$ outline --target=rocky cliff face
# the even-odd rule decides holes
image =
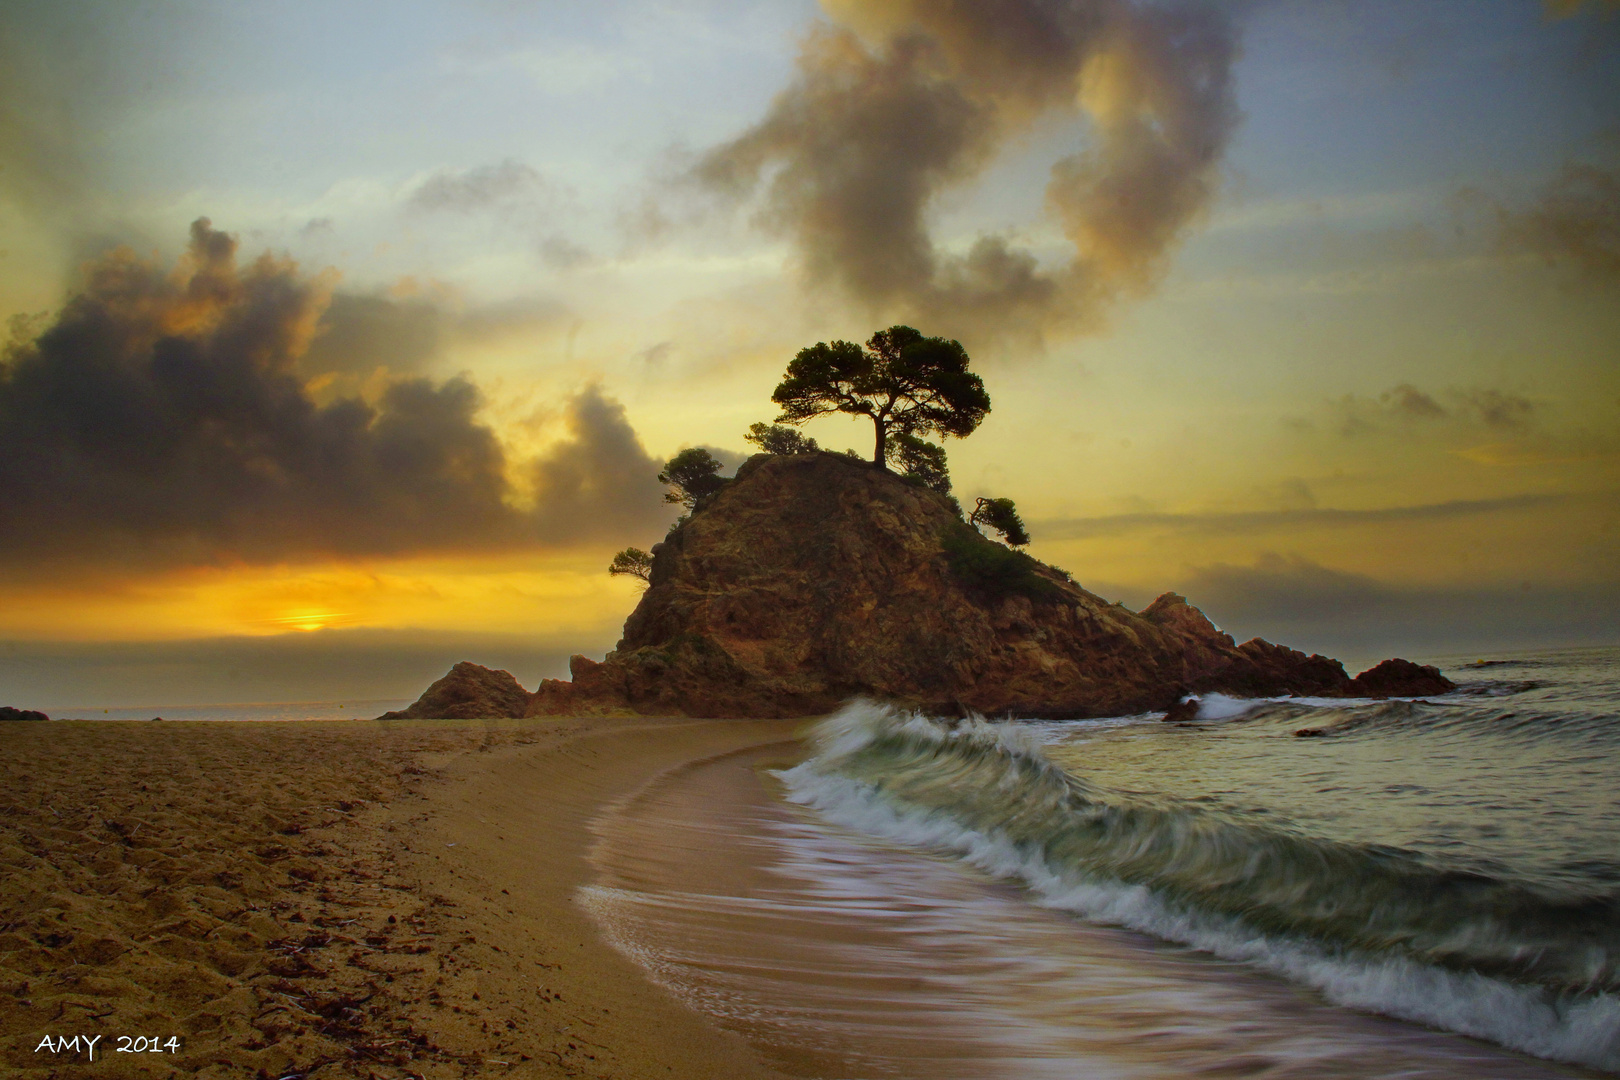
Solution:
[[[500,678],[490,682],[490,715],[628,713],[725,717],[781,717],[827,712],[857,693],[901,701],[933,711],[1062,718],[1123,714],[1168,708],[1186,693],[1218,690],[1236,694],[1398,695],[1442,692],[1452,686],[1434,669],[1383,665],[1353,681],[1337,662],[1257,640],[1239,646],[1178,595],[1168,593],[1137,614],[1074,585],[1066,574],[988,540],[960,521],[947,499],[863,463],[826,453],[794,456],[755,456],[705,508],[653,549],[651,582],[615,650],[601,663],[574,656],[571,681],[547,680],[521,705]],[[429,694],[446,697],[443,679]]]

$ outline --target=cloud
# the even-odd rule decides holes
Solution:
[[[573,269],[589,264],[592,260],[591,251],[575,243],[561,233],[552,233],[538,240],[535,250],[544,264],[553,269],[562,270]]]
[[[1380,395],[1380,401],[1388,405],[1393,411],[1404,416],[1422,419],[1436,418],[1446,416],[1446,410],[1436,402],[1434,398],[1409,384],[1403,383]]]
[[[1371,399],[1349,394],[1327,403],[1339,433],[1348,439],[1390,431],[1414,432],[1422,426],[1443,423],[1450,433],[1476,437],[1480,427],[1495,432],[1528,432],[1536,418],[1537,404],[1523,395],[1495,388],[1448,389],[1442,396],[1451,406],[1442,405],[1440,399],[1409,383],[1401,383]]]
[[[597,388],[589,388],[569,402],[565,417],[570,436],[532,464],[531,473],[536,499],[536,523],[540,538],[557,545],[606,536],[632,535],[668,523],[668,512],[654,512],[648,508],[662,504],[663,487],[655,479],[663,464],[648,456],[627,419],[623,406],[604,397]]]
[[[760,224],[793,240],[805,275],[813,285],[838,287],[876,312],[912,319],[947,332],[1030,336],[1087,325],[1110,297],[1151,287],[1174,246],[1211,200],[1222,155],[1238,119],[1231,77],[1236,37],[1214,5],[1149,5],[1120,0],[969,0],[940,4],[909,0],[824,0],[835,25],[816,26],[804,39],[794,80],[753,127],[700,157],[691,176],[732,203],[757,203]],[[1068,265],[1052,271],[1004,236],[982,235],[963,256],[941,250],[929,232],[928,214],[943,193],[976,177],[1019,135],[1048,113],[1066,116],[1090,144],[1053,165],[1046,202],[1074,250]]]
[[[526,206],[556,197],[556,188],[532,167],[510,159],[497,163],[461,171],[442,170],[432,175],[414,190],[407,200],[408,207],[416,211],[469,213]]]
[[[1620,175],[1586,163],[1568,163],[1531,206],[1519,208],[1498,205],[1499,247],[1506,254],[1536,254],[1551,264],[1569,267],[1590,284],[1612,284],[1620,280]]]
[[[736,470],[752,456],[758,453],[758,449],[733,450],[706,444],[702,444],[700,448],[710,453],[721,465],[720,475],[734,474]]]
[[[527,165],[509,158],[497,164],[462,170],[441,170],[426,179],[406,198],[407,210],[427,214],[492,214],[508,226],[518,225],[534,234],[533,251],[543,264],[555,270],[575,269],[592,261],[591,253],[548,223],[573,206],[572,193]]]
[[[1193,568],[1180,585],[1210,608],[1248,621],[1260,617],[1281,621],[1317,617],[1329,611],[1341,616],[1365,616],[1389,602],[1393,593],[1368,576],[1330,569],[1296,555],[1285,556],[1270,552],[1261,554],[1251,567],[1219,563]]]
[[[332,296],[320,317],[316,335],[300,360],[300,366],[311,373],[341,372],[367,374],[381,367],[399,373],[419,371],[441,355],[445,342],[447,317],[440,306],[423,299],[397,300],[379,295],[339,294]]]
[[[299,361],[299,368],[311,377],[326,373],[367,375],[381,369],[397,374],[423,371],[455,345],[493,341],[516,334],[552,330],[567,323],[572,314],[563,303],[548,297],[525,297],[494,304],[466,306],[449,290],[422,290],[407,279],[388,293],[333,293],[320,316],[314,338]]]
[[[1239,641],[1253,636],[1366,663],[1402,652],[1427,659],[1439,654],[1513,648],[1613,642],[1620,639],[1620,591],[1611,585],[1570,588],[1525,583],[1511,587],[1416,589],[1396,587],[1367,576],[1330,568],[1296,555],[1262,554],[1249,566],[1219,563],[1189,568],[1176,588]]]
[[[1337,527],[1355,524],[1381,524],[1471,517],[1525,509],[1548,509],[1575,501],[1575,497],[1559,495],[1522,495],[1492,499],[1466,500],[1377,509],[1356,510],[1304,507],[1265,511],[1218,513],[1133,513],[1086,518],[1054,519],[1032,523],[1031,528],[1042,540],[1082,539],[1150,531],[1212,535],[1246,534],[1288,527],[1315,526]]]
[[[1340,437],[1357,440],[1382,439],[1407,449],[1420,443],[1481,466],[1517,468],[1573,464],[1614,458],[1620,444],[1610,423],[1593,428],[1572,425],[1562,417],[1558,400],[1537,400],[1515,392],[1489,387],[1451,388],[1436,396],[1405,382],[1374,397],[1347,395],[1324,404]],[[1318,427],[1309,421],[1294,420],[1285,422],[1303,438],[1312,439]]]
[[[1521,429],[1527,426],[1535,410],[1533,402],[1521,396],[1492,389],[1470,391],[1461,395],[1464,406],[1474,414],[1488,427],[1502,429]]]
[[[341,355],[345,342],[369,361],[387,355],[418,363],[422,356],[375,327],[399,316],[407,329],[420,309],[345,301],[334,324],[322,322],[334,303],[329,275],[304,276],[292,262],[267,255],[239,267],[235,239],[198,219],[186,254],[172,273],[119,249],[89,265],[85,285],[43,330],[11,343],[0,371],[0,500],[7,508],[8,527],[0,535],[0,571],[37,574],[88,561],[153,567],[509,548],[606,540],[655,531],[668,519],[654,477],[657,471],[619,407],[592,387],[566,403],[567,436],[536,462],[512,463],[492,430],[478,420],[481,394],[467,379],[400,378],[384,384],[374,402],[348,397],[317,405],[306,388],[302,365],[318,342],[329,371],[357,362]],[[518,508],[525,489],[512,478],[535,481],[532,507]]]

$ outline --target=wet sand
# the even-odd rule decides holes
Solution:
[[[686,762],[793,737],[795,722],[538,720],[311,723],[54,722],[0,726],[0,1073],[30,1077],[463,1077],[467,1076],[770,1077],[778,1075],[749,1043],[685,1006],[602,940],[576,896],[592,879],[589,822],[666,770]]]
[[[581,898],[608,938],[681,998],[761,1049],[770,1064],[792,1077],[959,1080],[1069,1080],[1076,1077],[1146,1080],[1241,1076],[1283,1080],[1488,1080],[1550,1080],[1602,1074],[1543,1061],[1483,1042],[1329,1004],[1315,992],[1242,964],[1037,905],[1025,890],[944,857],[844,829],[785,799],[775,770],[800,756],[797,743],[743,749],[669,769],[595,822],[591,858],[599,873]]]

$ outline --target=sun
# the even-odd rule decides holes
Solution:
[[[268,620],[273,623],[278,624],[288,629],[307,632],[321,629],[336,620],[346,617],[349,613],[309,611],[306,610]]]

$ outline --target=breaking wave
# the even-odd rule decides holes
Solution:
[[[939,720],[858,700],[820,724],[812,758],[780,774],[791,800],[812,807],[843,827],[955,855],[987,873],[1026,884],[1038,903],[1245,962],[1316,989],[1332,1002],[1475,1036],[1544,1058],[1620,1072],[1620,894],[1611,889],[1551,890],[1475,863],[1451,864],[1432,854],[1388,846],[1347,844],[1199,805],[1104,794],[1047,759],[1033,732],[980,719]]]

